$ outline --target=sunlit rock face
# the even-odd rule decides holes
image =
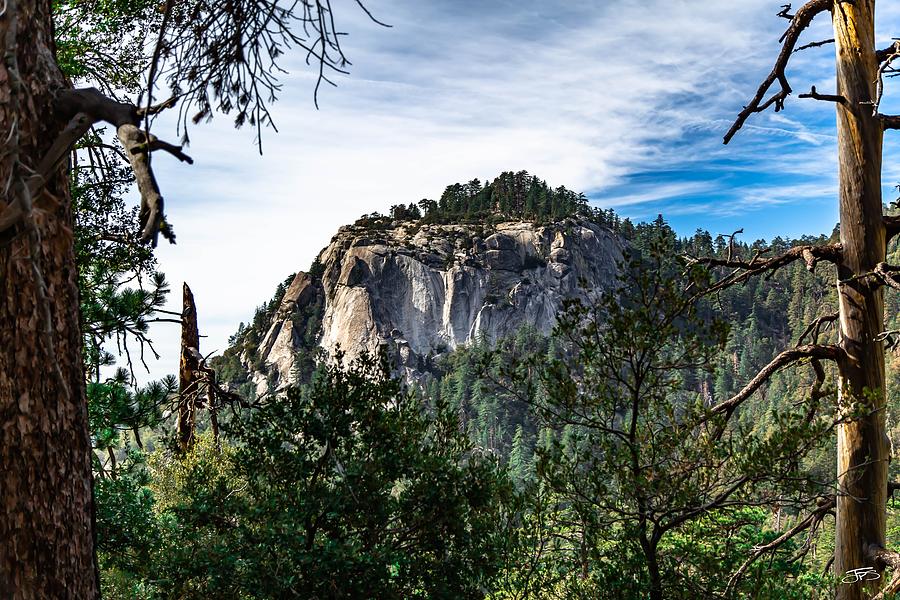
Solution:
[[[341,350],[347,362],[365,351],[388,350],[400,369],[412,378],[425,371],[432,358],[480,338],[493,342],[528,325],[549,334],[565,298],[590,296],[612,285],[624,246],[611,230],[587,221],[569,219],[548,226],[519,221],[492,225],[420,225],[416,223],[393,223],[390,228],[377,230],[356,226],[343,226],[318,258],[323,268],[320,280],[300,272],[285,294],[279,314],[258,349],[268,372],[252,374],[260,392],[273,383],[289,383],[298,336],[288,316],[304,303],[325,300],[318,345],[330,356]]]

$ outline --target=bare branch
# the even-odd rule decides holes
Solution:
[[[149,153],[140,148],[145,145],[145,133],[135,124],[125,124],[117,128],[118,138],[125,148],[137,182],[141,197],[141,204],[139,217],[142,228],[141,242],[149,242],[155,247],[160,233],[174,244],[174,237],[165,220],[164,207],[164,202],[149,161]]]
[[[801,34],[811,23],[818,14],[831,9],[834,0],[811,0],[804,5],[791,17],[788,13],[790,6],[786,7],[779,15],[791,19],[791,23],[780,40],[783,44],[782,49],[771,72],[760,86],[756,94],[739,114],[736,120],[724,137],[724,143],[727,144],[752,114],[764,111],[774,103],[776,112],[783,110],[785,100],[792,91],[785,73],[787,65]],[[764,100],[771,87],[777,80],[781,89],[767,100]]]
[[[734,249],[734,243],[737,235],[744,233],[744,229],[740,228],[728,236],[729,240],[728,245],[728,251],[727,260],[730,261],[732,260]]]
[[[878,113],[877,112],[876,116],[881,122],[884,129],[887,130],[895,130],[900,129],[900,116],[896,115],[886,115]]]
[[[104,121],[116,127],[117,136],[125,149],[125,153],[134,173],[141,197],[139,218],[142,231],[141,242],[150,243],[155,247],[160,233],[173,244],[175,236],[165,218],[164,203],[149,160],[149,153],[154,150],[164,150],[184,162],[193,163],[192,159],[182,152],[182,148],[159,139],[140,128],[142,115],[154,114],[175,104],[172,98],[160,104],[140,109],[133,105],[111,100],[94,88],[77,89],[59,92],[56,101],[57,109],[63,114],[88,115],[84,122],[88,127],[95,122]],[[65,145],[63,152],[68,151],[70,143]]]
[[[179,145],[175,145],[158,139],[155,135],[150,134],[149,139],[149,143],[144,143],[139,145],[132,149],[132,153],[146,152],[150,152],[158,150],[162,150],[167,152],[180,160],[189,164],[193,164],[193,159],[182,151],[183,146]]]
[[[871,103],[873,105],[872,116],[878,116],[880,103],[883,97],[884,85],[884,75],[887,71],[896,74],[896,70],[891,67],[893,61],[900,56],[900,47],[895,44],[892,52],[884,57],[878,59],[879,65],[875,82],[876,85],[875,98]]]
[[[804,50],[819,47],[821,47],[825,45],[834,43],[836,39],[830,39],[814,42],[809,43],[799,47],[794,50],[795,53]]]
[[[824,518],[834,510],[836,504],[834,496],[821,499],[815,511],[814,511],[792,528],[771,542],[762,546],[755,547],[750,556],[729,579],[726,589],[726,596],[735,584],[758,558],[767,553],[774,551],[803,531],[810,529],[812,534]]]
[[[818,345],[812,344],[795,347],[784,351],[777,355],[772,361],[762,368],[752,380],[748,383],[733,397],[711,408],[713,414],[724,414],[729,417],[736,408],[746,400],[778,371],[785,367],[807,358],[813,358],[827,360],[838,361],[842,359],[844,351],[837,345]]]
[[[885,262],[880,262],[875,269],[874,274],[883,281],[885,285],[900,290],[900,281],[898,281],[896,273],[900,273],[900,267],[889,264]]]
[[[838,313],[828,314],[817,318],[809,324],[799,338],[798,343],[802,343],[806,337],[811,335],[811,343],[817,343],[820,332],[823,325],[833,323],[837,321],[839,317]]]
[[[894,595],[900,591],[900,553],[888,550],[878,545],[871,545],[868,550],[867,555],[880,569],[889,568],[893,571],[893,575],[891,579],[872,600],[883,600]]]
[[[876,61],[880,64],[887,60],[891,55],[895,54],[900,53],[900,40],[892,42],[892,45],[887,48],[880,50],[876,51]]]
[[[900,267],[883,262],[876,265],[874,270],[845,279],[838,281],[839,285],[845,285],[857,281],[864,281],[871,285],[885,285],[894,289],[900,290],[900,281],[897,274],[900,273]]]
[[[173,96],[163,102],[154,105],[142,107],[138,107],[136,111],[138,117],[143,118],[146,116],[152,116],[157,114],[176,105],[179,96]]]
[[[832,102],[842,104],[846,104],[846,98],[840,95],[835,95],[821,94],[817,92],[816,86],[812,86],[810,93],[800,94],[798,97],[802,99],[815,99],[815,100]]]
[[[819,246],[813,245],[793,247],[781,255],[765,259],[760,257],[760,251],[751,260],[734,259],[730,256],[725,259],[719,259],[712,257],[705,257],[699,258],[687,256],[682,257],[690,264],[700,264],[712,267],[725,267],[735,270],[700,293],[707,294],[744,282],[761,273],[775,270],[798,260],[802,259],[805,263],[808,270],[813,271],[819,262],[825,261],[840,265],[842,258],[842,248],[840,244],[832,244]]]

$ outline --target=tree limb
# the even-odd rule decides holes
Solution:
[[[870,285],[873,279],[880,283],[880,285],[885,285],[894,289],[900,290],[900,281],[897,274],[900,273],[900,267],[883,262],[876,265],[874,270],[843,280],[839,280],[839,285],[847,284],[854,281],[867,280]]]
[[[755,377],[740,390],[735,396],[712,407],[711,412],[715,414],[723,414],[729,417],[737,407],[745,401],[774,374],[782,368],[806,358],[825,359],[835,361],[841,360],[844,352],[838,345],[821,345],[811,344],[796,347],[786,350],[777,355],[774,359],[760,370]]]
[[[800,94],[798,97],[802,99],[815,99],[815,100],[832,102],[842,104],[846,104],[846,98],[840,95],[821,94],[817,92],[816,86],[812,86],[810,92],[804,94]]]
[[[900,129],[900,116],[896,115],[888,115],[877,113],[876,112],[876,116],[881,122],[883,129],[888,130],[895,130]]]
[[[875,54],[876,56],[876,61],[880,64],[888,60],[891,56],[895,54],[900,53],[900,40],[898,40],[893,42],[891,46],[881,50],[877,50]]]
[[[776,550],[804,530],[809,529],[812,536],[816,528],[826,516],[834,510],[836,504],[834,495],[820,500],[815,511],[814,511],[792,528],[771,542],[762,546],[755,547],[751,555],[729,579],[726,589],[726,596],[732,590],[734,585],[757,559],[766,553]]]
[[[758,274],[780,268],[797,260],[803,259],[809,271],[813,271],[819,262],[824,261],[839,265],[842,259],[842,246],[839,244],[821,245],[795,246],[779,256],[764,259],[759,256],[759,251],[751,260],[735,259],[730,257],[726,259],[719,259],[712,257],[697,258],[688,256],[682,257],[690,264],[700,264],[712,267],[723,267],[736,269],[734,271],[702,292],[708,294],[736,284],[742,283]]]
[[[836,39],[830,38],[832,39],[823,40],[806,44],[797,48],[794,52],[799,52],[803,50],[824,46],[825,45],[834,43]]]
[[[182,152],[181,147],[160,140],[140,128],[141,118],[146,115],[154,114],[175,104],[172,98],[158,105],[142,108],[110,99],[94,88],[59,91],[56,100],[56,110],[63,115],[86,115],[87,127],[98,121],[104,121],[116,127],[117,136],[125,149],[125,153],[132,168],[141,197],[140,213],[141,241],[150,243],[155,247],[160,234],[174,244],[175,237],[165,218],[164,203],[149,160],[149,153],[155,150],[164,150],[184,162],[193,163],[192,159]],[[70,143],[65,145],[64,152],[71,147]],[[61,138],[59,145],[64,144]]]
[[[878,545],[872,544],[867,551],[868,558],[878,567],[879,571],[889,567],[893,572],[892,578],[872,600],[883,600],[888,597],[893,597],[893,595],[900,591],[900,553],[888,550]]]
[[[838,320],[840,314],[836,313],[822,316],[817,318],[809,324],[799,338],[798,343],[802,343],[806,337],[812,335],[811,342],[815,344],[817,343],[821,328],[825,323],[832,323]]]
[[[792,91],[785,73],[787,65],[801,34],[811,23],[818,14],[831,9],[834,0],[810,0],[793,15],[789,17],[792,21],[780,40],[783,44],[782,49],[771,72],[758,89],[756,94],[740,113],[731,127],[724,137],[724,143],[728,144],[733,137],[752,114],[764,111],[774,103],[776,112],[783,110],[785,100]],[[765,97],[771,87],[776,81],[780,84],[780,90],[765,101]],[[789,7],[779,15],[788,18]]]

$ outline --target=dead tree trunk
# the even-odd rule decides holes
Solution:
[[[99,581],[94,551],[94,536],[91,458],[78,311],[78,294],[72,230],[73,225],[67,181],[58,168],[49,168],[37,193],[29,183],[65,123],[56,123],[52,115],[53,89],[66,84],[53,59],[51,2],[28,0],[6,0],[0,13],[0,140],[0,301],[0,596],[17,599],[98,598]]]
[[[886,257],[886,240],[883,222],[881,179],[883,128],[872,108],[878,71],[874,42],[874,0],[852,3],[836,3],[832,12],[836,54],[837,94],[845,100],[837,104],[840,228],[843,257],[838,269],[839,277],[840,344],[846,356],[839,369],[839,405],[842,412],[852,417],[838,427],[838,485],[835,542],[835,572],[839,576],[851,570],[873,565],[873,551],[885,547],[887,475],[890,448],[885,429],[885,374],[884,349],[878,335],[883,331],[884,305],[881,285],[872,285],[869,276]],[[838,584],[837,599],[854,600],[868,597],[861,584]]]
[[[724,137],[727,144],[750,116],[773,106],[781,111],[792,91],[786,75],[787,64],[796,51],[835,43],[837,93],[821,95],[815,88],[799,97],[835,103],[837,112],[840,229],[841,243],[827,259],[838,267],[839,347],[832,358],[837,363],[839,404],[836,522],[834,567],[837,578],[836,599],[845,600],[879,597],[900,591],[900,554],[885,549],[887,481],[890,447],[885,426],[886,392],[884,350],[884,305],[882,289],[885,284],[900,289],[900,266],[885,264],[887,240],[900,233],[900,217],[883,217],[881,178],[883,139],[885,129],[900,129],[900,117],[879,114],[884,75],[899,72],[891,63],[900,57],[900,41],[881,51],[875,48],[875,0],[809,0],[791,16],[789,4],[779,15],[792,22],[782,38],[783,46],[773,69]],[[811,270],[823,249],[798,247],[779,258],[732,264],[743,273],[727,277],[714,287],[722,288],[784,264],[801,252]],[[797,46],[800,36],[818,15],[831,11],[834,39]],[[885,581],[857,581],[840,583],[848,572],[870,568],[894,570],[891,580],[879,593],[876,588]],[[705,261],[710,265],[735,263],[730,261]],[[816,372],[821,382],[825,372]],[[781,90],[770,91],[777,84]]]
[[[198,376],[198,366],[196,357],[199,352],[199,336],[196,306],[192,292],[185,282],[183,288],[183,301],[179,392],[178,417],[178,431],[179,445],[182,452],[187,452],[192,446],[194,439],[196,404],[200,382]]]

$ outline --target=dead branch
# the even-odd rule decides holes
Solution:
[[[736,284],[740,284],[761,273],[775,270],[798,260],[802,259],[805,263],[808,270],[813,271],[818,263],[824,261],[839,265],[842,259],[842,248],[840,244],[833,244],[820,246],[811,245],[807,246],[797,246],[778,256],[765,259],[761,257],[759,252],[749,260],[735,259],[730,256],[725,259],[710,257],[699,258],[687,256],[683,256],[689,265],[699,264],[711,267],[722,267],[734,269],[734,271],[713,284],[701,293],[709,294]]]
[[[727,260],[729,261],[733,258],[735,240],[738,234],[744,234],[744,229],[740,228],[727,236],[729,240],[728,245],[728,249]]]
[[[887,115],[876,113],[876,116],[880,121],[884,130],[895,130],[900,129],[900,116],[896,115]]]
[[[811,343],[818,343],[818,339],[823,325],[833,323],[838,320],[840,314],[836,313],[822,316],[817,318],[809,324],[799,338],[798,344],[803,342],[806,337],[811,335]]]
[[[900,281],[897,280],[897,273],[900,273],[900,267],[889,264],[885,262],[882,262],[877,265],[876,264],[875,275],[883,281],[885,285],[900,290]]]
[[[897,274],[900,273],[900,267],[883,262],[877,264],[874,270],[845,279],[838,281],[839,285],[845,285],[857,281],[863,281],[870,285],[885,285],[894,289],[900,290],[900,281]]]
[[[751,115],[765,110],[774,104],[776,112],[782,110],[786,99],[792,91],[785,73],[787,65],[801,34],[811,23],[816,15],[831,9],[834,0],[810,0],[793,15],[788,15],[789,5],[778,15],[790,19],[791,23],[779,41],[783,43],[782,49],[771,72],[758,89],[756,94],[740,113],[724,138],[724,143],[728,144],[733,137]],[[777,80],[781,89],[766,100],[764,99],[772,86]]]
[[[900,40],[896,40],[888,47],[884,49],[875,51],[876,60],[879,64],[885,62],[891,55],[895,54],[900,53]]]
[[[821,94],[817,92],[816,86],[812,86],[810,93],[800,94],[798,97],[802,99],[815,99],[815,100],[832,102],[842,104],[846,104],[846,98],[840,95]]]
[[[867,553],[871,561],[876,565],[879,570],[889,568],[893,571],[893,575],[891,579],[872,600],[882,600],[895,594],[900,591],[900,553],[888,550],[878,545],[871,545]]]
[[[774,551],[803,531],[809,529],[811,535],[826,516],[835,509],[836,504],[834,495],[820,500],[816,509],[804,519],[792,528],[768,544],[754,548],[750,556],[730,578],[726,587],[726,596],[732,589],[735,584],[755,561],[766,553]]]
[[[142,144],[132,149],[132,153],[147,152],[152,152],[158,150],[162,150],[167,152],[181,161],[189,164],[193,164],[193,159],[182,151],[183,146],[179,145],[175,145],[158,139],[153,134],[149,134],[149,143]]]
[[[115,101],[105,96],[95,88],[76,89],[58,92],[55,109],[62,115],[86,115],[86,119],[80,124],[89,126],[98,121],[104,121],[116,127],[117,136],[125,149],[125,153],[134,173],[141,197],[139,218],[142,231],[141,242],[149,242],[155,247],[160,234],[174,244],[175,237],[165,218],[164,203],[149,160],[149,153],[155,150],[164,150],[184,162],[193,163],[192,159],[182,152],[182,147],[162,141],[141,129],[140,125],[142,116],[156,113],[175,104],[172,98],[160,104],[142,109],[130,104]],[[63,147],[63,154],[69,150],[76,139]]]
[[[900,48],[895,44],[892,52],[882,59],[878,59],[879,65],[875,81],[876,87],[875,98],[872,103],[873,107],[872,115],[877,117],[879,107],[883,98],[884,84],[884,74],[889,71],[896,72],[891,66],[893,61],[900,56]]]
[[[792,7],[792,3],[789,3],[781,6],[781,11],[776,14],[776,16],[790,20],[794,18],[795,15],[789,14]]]
[[[795,53],[804,50],[823,46],[834,43],[836,39],[832,38],[830,39],[814,42],[809,43],[799,47],[794,51]]]
[[[746,400],[778,371],[785,367],[807,358],[837,361],[842,360],[844,352],[839,346],[810,344],[792,348],[784,351],[779,354],[769,363],[760,370],[755,377],[740,390],[735,396],[712,407],[711,412],[715,414],[724,414],[727,418]]]
[[[834,496],[828,496],[820,499],[817,504],[817,508],[791,529],[766,545],[754,548],[753,553],[730,578],[726,590],[732,590],[734,585],[753,563],[766,553],[773,552],[800,533],[808,529],[807,543],[814,534],[817,527],[829,514],[833,514],[836,504]],[[883,598],[885,594],[900,592],[899,578],[900,580],[900,553],[889,551],[876,546],[869,551],[872,562],[882,568],[890,567],[898,573],[877,598]],[[888,484],[889,494],[900,488],[900,484],[891,482]]]

